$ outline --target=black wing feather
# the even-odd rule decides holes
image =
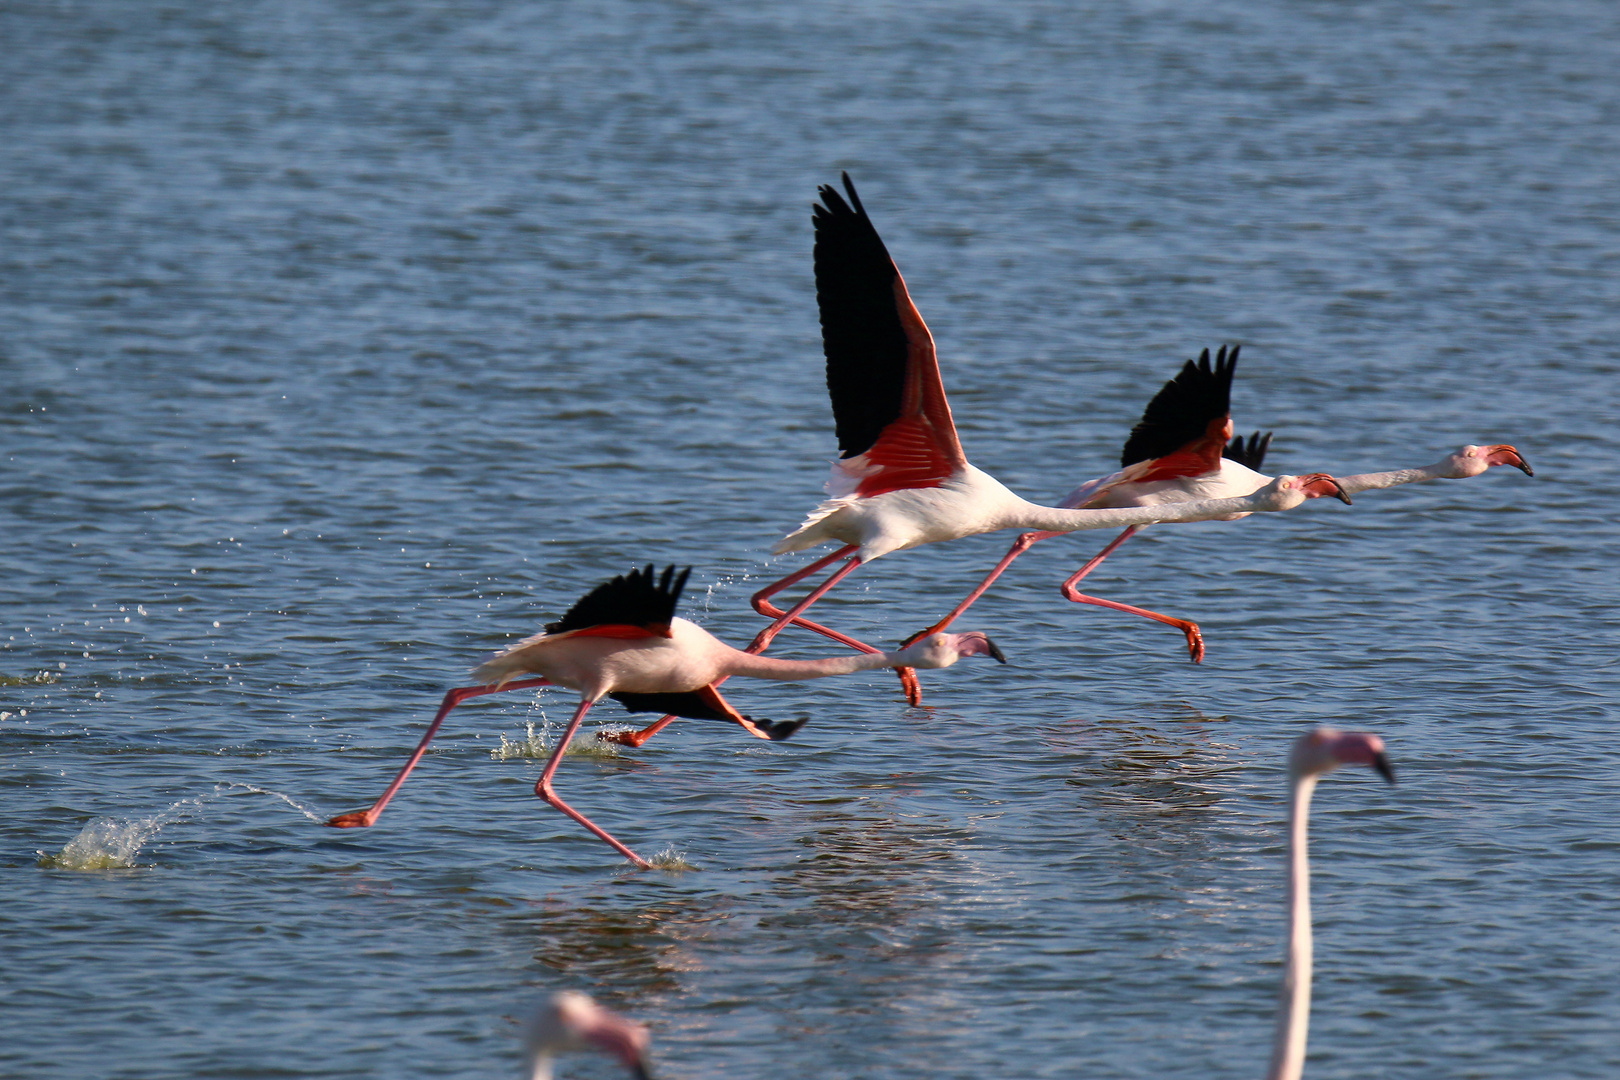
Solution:
[[[561,620],[546,625],[545,630],[549,635],[604,625],[667,626],[673,617],[676,606],[691,571],[689,566],[676,575],[674,565],[669,565],[655,582],[654,566],[650,564],[643,570],[634,570],[595,587],[571,607]]]
[[[1263,433],[1256,431],[1245,441],[1242,436],[1235,437],[1227,446],[1223,452],[1223,456],[1257,472],[1260,471],[1273,436],[1271,432]]]
[[[1241,346],[1235,345],[1229,349],[1222,345],[1212,368],[1208,349],[1203,350],[1197,362],[1187,361],[1180,373],[1165,384],[1150,402],[1125,444],[1121,459],[1121,467],[1163,457],[1204,436],[1211,421],[1229,415],[1231,383]]]
[[[608,695],[617,701],[628,711],[634,713],[657,713],[696,719],[732,722],[732,717],[722,713],[696,692],[637,693],[612,692]],[[785,740],[800,728],[807,720],[773,722],[745,716],[748,721],[774,741]]]
[[[865,211],[847,172],[841,176],[850,201],[846,202],[830,184],[818,188],[822,203],[814,206],[814,265],[829,389],[841,456],[846,459],[864,453],[876,442],[885,428],[900,416],[907,374],[908,340],[901,321],[894,290],[896,267]]]

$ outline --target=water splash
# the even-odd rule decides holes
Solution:
[[[184,819],[199,809],[205,800],[199,797],[180,800],[155,816],[137,819],[96,818],[86,824],[77,836],[53,856],[40,851],[37,865],[44,868],[83,871],[132,868],[142,847],[166,826]]]
[[[319,824],[325,824],[327,817],[314,812],[285,794],[240,782],[226,782],[215,786],[214,794],[218,795],[226,791],[236,789],[274,797],[284,802],[310,820]]]
[[[59,681],[56,674],[46,670],[41,670],[33,675],[19,677],[15,676],[0,675],[0,687],[17,687],[39,685],[50,685]]]
[[[549,758],[555,744],[550,736],[550,723],[543,719],[538,726],[534,721],[526,721],[526,736],[519,739],[509,739],[505,732],[500,733],[500,745],[489,750],[491,758],[499,761]],[[619,744],[603,741],[592,732],[579,735],[569,746],[565,756],[602,759],[619,758],[621,754]],[[604,728],[600,730],[630,730],[627,728]]]
[[[687,859],[685,853],[670,846],[653,855],[649,860],[654,868],[679,873],[700,870],[698,866]]]

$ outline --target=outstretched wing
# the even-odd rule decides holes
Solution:
[[[841,456],[837,469],[851,482],[847,494],[870,496],[898,489],[937,486],[966,463],[942,384],[932,337],[910,298],[901,275],[867,215],[846,172],[842,178],[848,202],[829,184],[819,187],[821,203],[814,207],[814,264],[829,388]]]
[[[1209,350],[1203,350],[1197,362],[1188,360],[1179,374],[1164,385],[1150,402],[1141,420],[1133,429],[1123,449],[1121,464],[1123,468],[1142,462],[1154,462],[1149,473],[1137,478],[1142,480],[1201,475],[1217,470],[1232,433],[1230,418],[1230,388],[1241,345],[1220,349],[1212,367]]]
[[[806,721],[777,721],[758,720],[739,714],[711,684],[691,692],[642,693],[612,692],[608,695],[617,701],[629,712],[655,712],[696,719],[727,721],[737,724],[756,737],[779,741],[788,738]]]
[[[690,566],[676,575],[675,565],[669,565],[655,581],[654,565],[650,564],[643,570],[634,570],[595,587],[571,607],[561,620],[545,625],[548,636],[577,631],[609,632],[608,636],[629,636],[613,632],[621,629],[645,631],[647,636],[670,637],[670,622],[691,570]]]
[[[1260,471],[1273,436],[1271,432],[1262,433],[1257,431],[1250,435],[1246,443],[1242,436],[1234,437],[1223,452],[1223,456],[1256,472]]]

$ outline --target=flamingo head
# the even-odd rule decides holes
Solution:
[[[1510,465],[1530,476],[1534,475],[1532,468],[1515,447],[1505,444],[1478,446],[1469,444],[1439,463],[1445,478],[1467,478],[1481,474],[1493,466]]]
[[[980,632],[969,631],[961,633],[935,633],[923,638],[901,651],[906,667],[931,669],[949,667],[963,656],[987,655],[1004,664],[1007,658],[988,636]]]
[[[1373,768],[1391,784],[1395,782],[1394,775],[1385,753],[1384,742],[1378,735],[1362,732],[1345,732],[1323,726],[1294,742],[1289,761],[1290,771],[1295,777],[1320,775],[1344,765],[1357,764]]]
[[[1297,476],[1285,475],[1276,477],[1269,486],[1256,494],[1268,495],[1278,509],[1290,509],[1309,499],[1332,496],[1347,504],[1351,504],[1351,499],[1336,479],[1324,473],[1314,473]]]
[[[559,1053],[595,1050],[615,1057],[639,1080],[649,1080],[648,1050],[651,1038],[646,1028],[597,1004],[592,998],[576,991],[564,991],[556,994],[532,1019],[526,1035],[533,1077],[550,1078],[550,1060]]]

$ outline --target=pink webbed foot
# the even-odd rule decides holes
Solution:
[[[898,668],[897,670],[909,707],[919,707],[922,703],[922,695],[920,683],[913,668]]]
[[[597,731],[596,738],[601,741],[608,742],[635,748],[639,748],[651,738],[651,733],[644,730],[621,730],[619,731]]]
[[[1186,636],[1191,661],[1195,663],[1201,663],[1205,654],[1205,647],[1203,637],[1200,629],[1196,624],[1188,623],[1182,627]]]
[[[370,811],[362,811],[343,814],[334,817],[325,823],[328,827],[341,828],[352,828],[369,827],[374,824],[375,818]]]

